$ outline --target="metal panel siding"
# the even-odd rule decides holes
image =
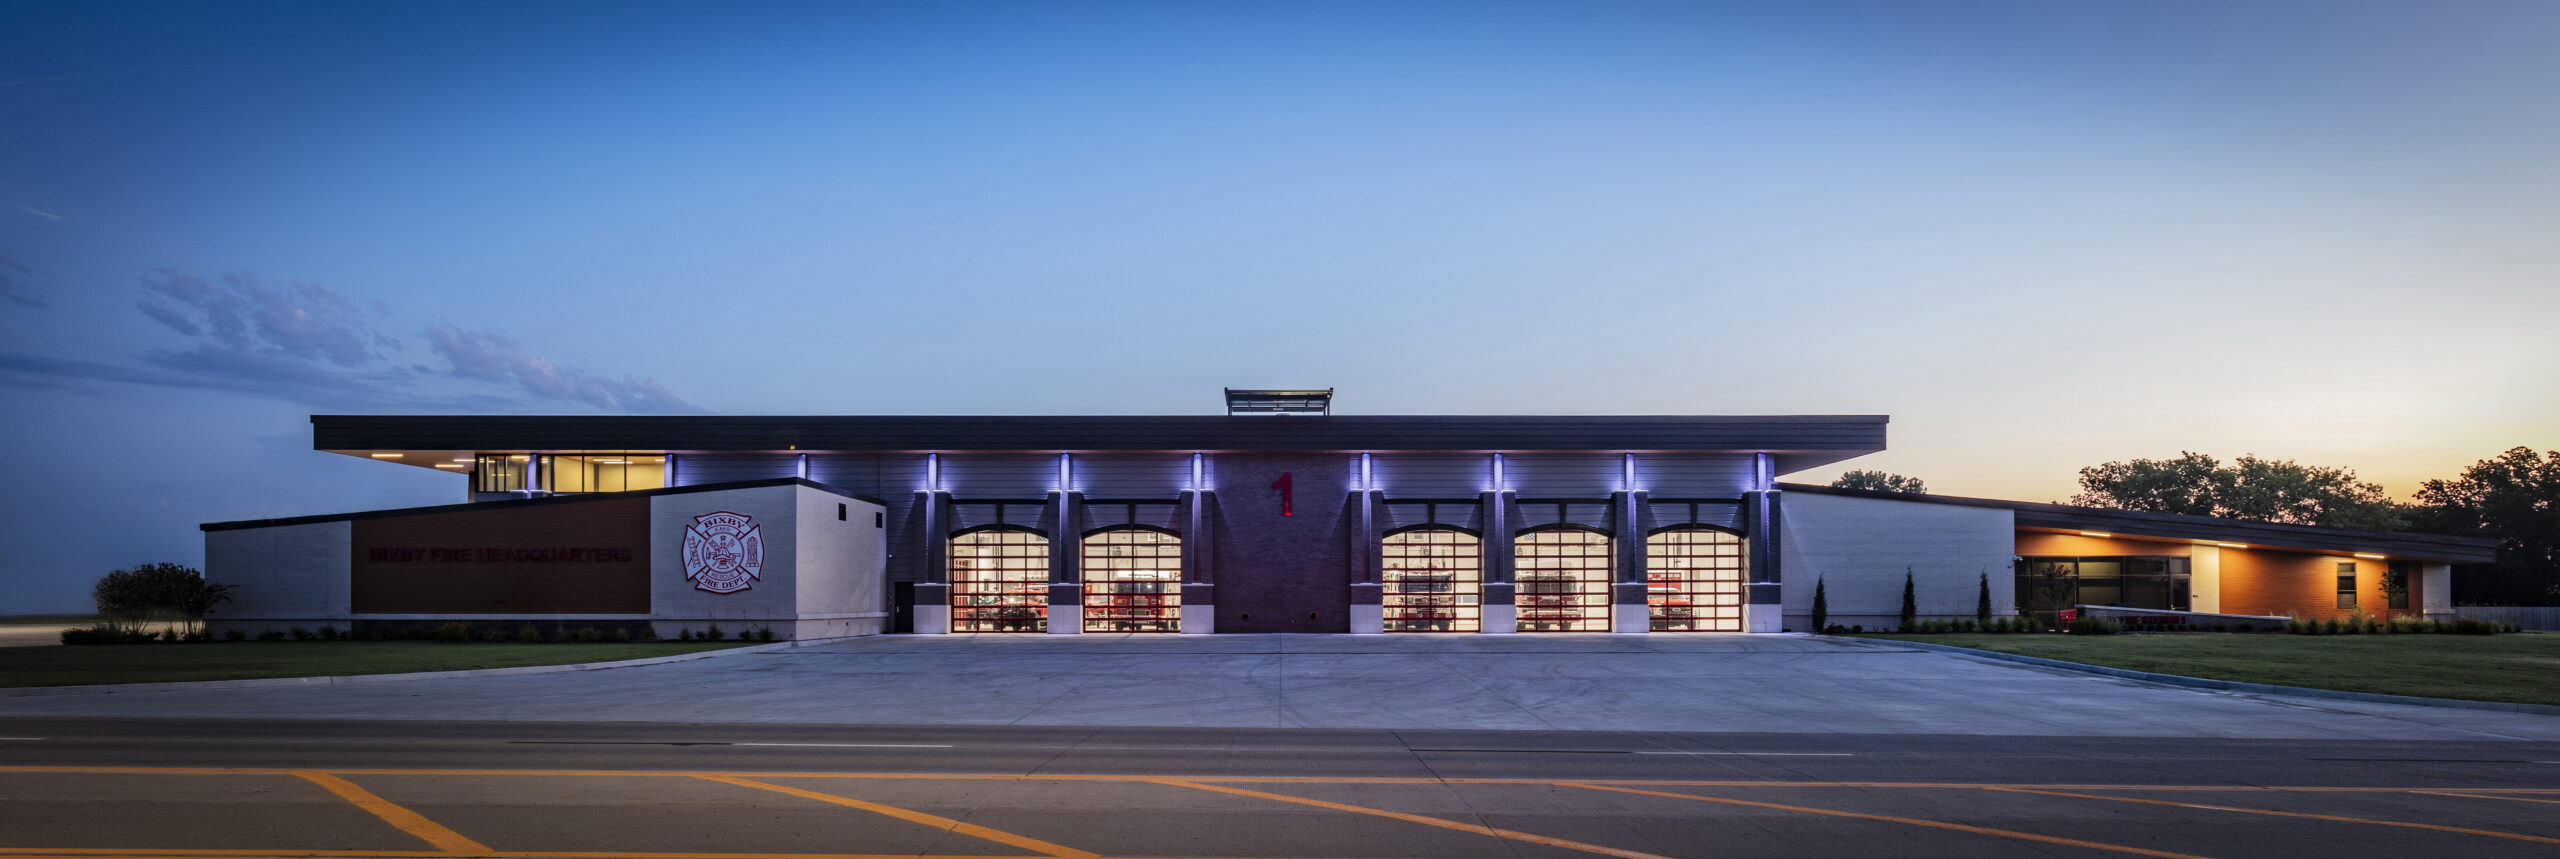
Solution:
[[[1475,501],[1460,503],[1444,503],[1433,505],[1414,503],[1397,503],[1378,505],[1377,526],[1381,531],[1428,524],[1449,525],[1481,533],[1483,529],[1483,503]]]
[[[958,498],[1041,498],[1058,488],[1058,456],[1054,454],[1010,455],[999,454],[959,455],[944,454],[940,457],[941,487]]]
[[[902,495],[921,487],[902,484],[884,485],[883,461],[887,454],[848,454],[826,453],[809,455],[809,479],[819,483],[884,498]]]
[[[1073,476],[1077,489],[1091,498],[1173,498],[1190,485],[1190,456],[1169,454],[1075,455]]]
[[[1622,454],[1507,454],[1504,458],[1505,487],[1523,495],[1549,497],[1604,497],[1621,489],[1623,482]]]
[[[1751,477],[1751,457],[1746,454],[1638,454],[1636,458],[1636,489],[1649,492],[1657,497],[1670,496],[1737,498],[1749,488]]]
[[[1653,528],[1687,524],[1707,525],[1740,532],[1743,528],[1743,512],[1740,504],[1732,502],[1700,502],[1695,505],[1695,514],[1693,518],[1690,501],[1654,499],[1649,502]]]
[[[951,504],[950,511],[949,531],[1000,524],[1030,528],[1047,532],[1049,528],[1043,517],[1049,512],[1047,503],[1025,499],[1019,502],[998,503],[965,501]]]
[[[1569,503],[1562,505],[1562,517],[1557,502],[1532,499],[1521,499],[1516,502],[1517,518],[1508,524],[1516,532],[1543,526],[1562,524],[1579,525],[1606,531],[1613,529],[1612,505],[1607,503]]]
[[[1141,525],[1183,533],[1187,524],[1183,521],[1182,506],[1179,502],[1168,501],[1164,502],[1120,503],[1087,503],[1084,507],[1084,520],[1082,527],[1089,530],[1129,525]]]
[[[1372,473],[1375,488],[1383,490],[1389,498],[1456,498],[1471,497],[1491,488],[1491,457],[1484,454],[1451,455],[1403,454],[1378,454],[1372,456]]]
[[[798,455],[721,454],[715,455],[694,454],[680,456],[678,474],[682,486],[794,477],[798,475]]]

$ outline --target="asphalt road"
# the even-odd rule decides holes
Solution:
[[[2252,739],[2034,736],[1064,727],[78,718],[0,718],[0,855],[169,856],[1160,856],[2298,856],[2560,856],[2560,743],[2525,740]]]

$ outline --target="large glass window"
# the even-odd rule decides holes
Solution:
[[[1559,529],[1528,532],[1514,539],[1518,631],[1610,631],[1611,538],[1607,535],[1579,529]]]
[[[949,580],[952,592],[952,623],[954,632],[1045,632],[1049,551],[1048,540],[1039,533],[1022,529],[992,529],[966,533],[951,538],[949,549]]]
[[[473,475],[474,492],[514,492],[528,489],[527,479],[531,456],[522,454],[481,454],[476,457]]]
[[[2182,557],[2025,557],[2018,560],[2014,578],[2016,604],[2021,612],[2030,613],[2049,623],[2058,623],[2058,612],[2076,605],[2110,606],[2184,611],[2190,610],[2191,590],[2190,559]]]
[[[650,454],[586,454],[582,455],[542,455],[536,479],[544,489],[556,493],[616,492],[664,487],[665,456]]]
[[[1481,542],[1476,536],[1452,528],[1424,528],[1388,534],[1382,544],[1382,596],[1385,632],[1477,632],[1480,628]]]
[[[1655,533],[1647,538],[1648,607],[1651,631],[1742,631],[1744,555],[1742,539],[1732,533],[1706,528],[1679,528]]]
[[[1140,528],[1117,528],[1088,535],[1083,542],[1083,629],[1087,632],[1179,632],[1182,539],[1172,534]]]
[[[2356,581],[2356,564],[2352,562],[2338,562],[2336,566],[2336,608],[2342,610],[2351,610],[2358,608]]]

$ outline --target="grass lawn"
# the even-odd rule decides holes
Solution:
[[[2098,636],[1949,634],[1921,635],[1869,634],[1862,637],[1925,642],[2142,671],[2258,683],[2413,696],[2560,705],[2560,634],[2532,633],[2483,636],[2436,634],[2309,636],[2286,634],[2233,634],[2191,633]]]
[[[23,647],[0,650],[0,687],[80,685],[399,673],[511,667],[623,660],[743,646],[748,642],[543,644],[399,642],[295,642],[288,641]]]

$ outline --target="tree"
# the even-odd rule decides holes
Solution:
[[[2541,455],[2529,447],[2515,447],[2492,459],[2479,461],[2453,480],[2429,480],[2416,494],[2419,525],[2433,531],[2494,537],[2503,540],[2497,563],[2484,569],[2473,569],[2454,577],[2456,601],[2473,603],[2548,604],[2560,599],[2560,450]]]
[[[185,620],[192,626],[213,606],[229,600],[234,586],[210,583],[195,569],[173,563],[162,562],[113,571],[103,576],[93,588],[93,598],[98,612],[117,624],[128,625],[153,620]]]
[[[1980,574],[1980,585],[1978,593],[1976,618],[1978,622],[1987,624],[1991,618],[1992,610],[1991,596],[1987,576],[1987,571]]]
[[[1812,607],[1812,631],[1818,633],[1827,629],[1828,610],[1827,597],[1824,580],[1818,576]]]
[[[1900,494],[1926,495],[1925,483],[1919,479],[1877,470],[1853,470],[1845,473],[1829,485],[1834,488],[1876,491]]]
[[[1901,630],[1905,632],[1916,631],[1917,617],[1913,571],[1907,567],[1905,585],[1903,589],[1900,611]]]
[[[2082,491],[2069,502],[2085,506],[2369,530],[2402,530],[2409,526],[2408,511],[2387,499],[2380,485],[2359,480],[2352,470],[2302,465],[2289,460],[2267,460],[2244,454],[2227,467],[2211,456],[2185,451],[2176,459],[2109,462],[2079,470]]]

